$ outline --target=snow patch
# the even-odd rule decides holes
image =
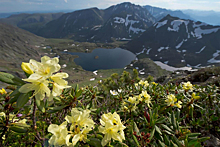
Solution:
[[[143,52],[147,49],[145,48],[140,52],[135,54],[138,55],[142,53],[145,53]]]
[[[166,50],[170,48],[168,47],[161,47],[158,49],[158,53],[159,52],[163,50],[166,49]]]
[[[125,19],[120,17],[115,17],[114,19],[114,23],[119,23],[117,24],[124,23],[125,23]]]
[[[196,28],[194,31],[195,33],[195,37],[197,37],[197,39],[201,39],[203,37],[201,36],[205,34],[216,33],[220,28],[206,29],[204,29],[204,30],[199,27],[200,28]]]
[[[145,30],[139,28],[135,28],[134,29],[133,24],[138,23],[139,23],[139,21],[131,20],[127,19],[131,16],[133,16],[128,14],[125,21],[125,26],[127,27],[130,23],[129,32],[130,34],[131,32],[131,31],[136,34],[138,34],[140,32],[144,32]]]
[[[187,24],[188,26],[189,21],[181,20],[175,20],[171,22],[171,24],[173,28],[168,27],[168,31],[173,31],[178,32],[179,30],[180,25],[183,23],[185,24],[187,32],[188,34],[188,29]]]
[[[193,69],[190,67],[186,67],[176,68],[165,64],[159,61],[154,61],[154,63],[155,63],[163,69],[170,71],[183,70],[188,70],[189,71]]]
[[[146,54],[150,54],[149,53],[152,48],[151,48],[147,50]]]
[[[96,71],[93,71],[93,74],[97,75],[97,71],[98,73],[97,69]]]
[[[164,64],[168,64],[169,61],[165,61]]]
[[[182,45],[183,43],[187,41],[187,38],[185,41],[183,38],[183,41],[179,43],[176,47],[176,49],[179,49]]]
[[[96,78],[91,78],[90,81],[94,81],[95,79]]]
[[[164,20],[163,22],[158,22],[153,25],[156,26],[156,29],[161,27],[165,25],[166,25],[168,20]]]
[[[194,52],[196,53],[200,53],[204,50],[206,46],[205,46],[198,52]]]
[[[217,51],[213,54],[213,58],[212,58],[206,62],[213,63],[220,63],[220,60],[218,60],[214,59],[220,55],[220,50],[215,50]]]

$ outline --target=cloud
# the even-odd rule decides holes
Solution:
[[[67,4],[67,0],[63,0],[66,2]]]

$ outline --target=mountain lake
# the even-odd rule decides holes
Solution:
[[[112,49],[108,49],[98,48],[96,49],[95,49],[90,53],[71,52],[66,52],[66,53],[79,56],[79,58],[74,59],[74,62],[78,65],[82,66],[83,69],[89,71],[94,71],[100,69],[110,69],[123,68],[127,65],[131,63],[131,61],[135,60],[136,56],[136,55],[129,51],[124,49],[118,48]]]

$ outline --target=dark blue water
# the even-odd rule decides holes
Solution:
[[[110,49],[105,49],[100,48],[93,50],[92,53],[88,53],[68,52],[70,54],[79,56],[79,58],[74,59],[74,62],[78,65],[79,65],[84,69],[90,71],[92,71],[100,69],[110,69],[123,68],[136,58],[136,55],[131,52],[120,48]],[[96,58],[97,57],[99,58]]]

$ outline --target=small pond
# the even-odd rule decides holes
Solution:
[[[68,54],[75,55],[79,56],[79,58],[74,59],[74,62],[78,65],[82,66],[83,69],[90,71],[92,71],[100,69],[110,69],[123,68],[136,58],[136,55],[131,52],[130,51],[119,48],[111,49],[106,49],[99,48],[95,49],[90,53],[69,52],[67,52]]]

